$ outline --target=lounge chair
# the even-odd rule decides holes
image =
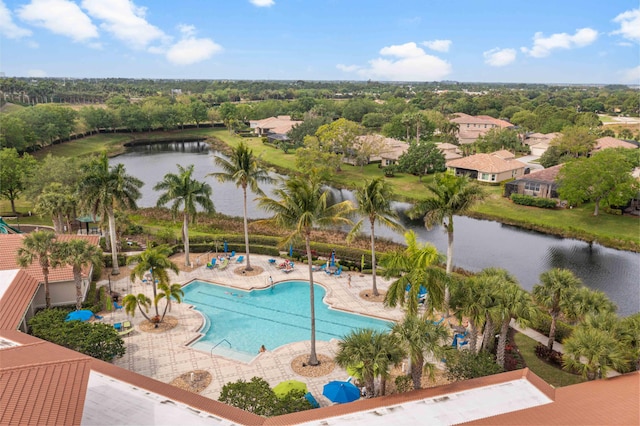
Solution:
[[[307,392],[304,396],[309,402],[312,406],[314,408],[319,408],[320,406],[319,404],[313,395],[309,392]]]
[[[229,263],[229,259],[227,258],[224,258],[219,266],[219,270],[225,270]]]
[[[216,260],[216,258],[212,258],[211,262],[206,265],[207,269],[213,269],[216,265],[217,258]]]
[[[235,251],[236,250],[232,251],[230,256],[228,257],[231,258],[235,257],[236,253]]]
[[[244,257],[245,256],[242,255],[238,256],[238,257],[236,261],[236,263],[243,263],[244,259]]]
[[[125,321],[122,323],[122,327],[125,329],[132,328],[132,326],[130,322],[131,321]]]
[[[103,316],[100,316],[96,314],[94,314],[95,319],[98,320],[102,320],[103,318]]]
[[[342,270],[342,266],[339,266],[337,270],[334,272],[334,276],[337,277],[339,277],[341,274]]]
[[[122,310],[123,308],[123,306],[118,304],[118,303],[119,302],[115,301],[114,300],[113,305],[116,311],[117,310]]]
[[[116,331],[120,332],[122,329],[122,323],[118,322],[119,323],[114,323],[113,326]]]
[[[276,263],[276,259],[271,258],[269,259],[268,260],[269,264],[274,265]]]

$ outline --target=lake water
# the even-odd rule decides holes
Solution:
[[[625,316],[640,311],[640,254],[612,249],[572,239],[565,239],[494,222],[463,217],[455,217],[454,265],[472,271],[477,271],[489,267],[498,267],[506,269],[518,278],[523,288],[530,290],[538,281],[540,274],[554,267],[570,268],[588,287],[604,291],[618,306],[620,315]],[[162,180],[166,173],[177,173],[176,163],[185,167],[194,163],[194,178],[207,181],[213,188],[212,198],[217,211],[230,216],[242,216],[242,191],[232,183],[221,183],[205,174],[222,171],[214,163],[214,156],[221,154],[212,152],[205,142],[189,142],[133,147],[127,153],[111,159],[111,164],[123,164],[128,172],[145,182],[139,207],[153,207],[160,193],[153,191],[153,186]],[[446,253],[447,237],[441,226],[428,231],[421,221],[412,221],[402,214],[410,205],[404,203],[394,203],[404,226],[415,231],[422,242],[431,242],[441,253]],[[257,195],[249,193],[248,213],[250,218],[263,218],[268,216],[252,201]],[[403,236],[377,226],[375,235],[399,242],[404,242]],[[354,199],[351,191],[331,189],[334,200]],[[271,195],[274,185],[261,185],[262,190]]]

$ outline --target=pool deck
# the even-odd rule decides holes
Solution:
[[[322,396],[323,385],[332,380],[346,380],[348,376],[345,370],[337,366],[330,375],[315,378],[300,376],[293,371],[290,364],[295,357],[310,353],[310,341],[296,342],[259,354],[248,364],[193,349],[186,346],[199,336],[198,332],[203,322],[201,315],[186,303],[179,304],[173,303],[171,311],[166,314],[178,318],[179,323],[174,329],[161,333],[149,333],[140,331],[137,325],[145,319],[138,310],[133,318],[121,310],[105,314],[103,322],[112,323],[130,320],[137,330],[124,337],[127,352],[122,358],[115,360],[114,364],[134,372],[168,383],[183,374],[195,370],[207,370],[212,376],[212,383],[200,394],[217,400],[224,384],[242,379],[248,381],[255,376],[265,379],[272,387],[284,380],[294,379],[303,381],[322,406],[331,405],[330,401]],[[269,287],[269,275],[275,283],[290,280],[308,280],[307,265],[297,264],[292,272],[285,273],[276,266],[284,260],[279,258],[275,264],[270,264],[267,256],[251,254],[251,263],[264,269],[263,273],[253,276],[243,276],[236,274],[234,270],[245,265],[231,263],[225,270],[209,269],[202,265],[189,272],[181,272],[177,275],[169,271],[171,282],[184,284],[197,279],[246,290]],[[314,283],[322,285],[328,290],[324,301],[334,308],[356,313],[360,313],[388,320],[400,320],[403,316],[403,310],[386,308],[380,303],[369,302],[359,297],[360,292],[371,288],[371,275],[360,276],[358,272],[351,272],[351,287],[347,286],[347,270],[337,277],[319,271],[314,273]],[[127,276],[115,280],[111,278],[111,289],[122,294],[134,293],[145,293],[152,298],[152,287],[137,280],[133,283]],[[334,357],[338,343],[334,340],[330,342],[316,341],[316,353]],[[377,285],[379,290],[386,290],[392,282],[378,276]],[[107,285],[107,280],[102,280],[97,285]],[[162,301],[159,307],[165,307]]]

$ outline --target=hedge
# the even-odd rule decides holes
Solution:
[[[544,198],[535,197],[527,195],[518,194],[514,193],[510,197],[512,201],[516,204],[528,206],[532,206],[542,208],[546,208],[551,209],[556,207],[557,203],[555,200]]]

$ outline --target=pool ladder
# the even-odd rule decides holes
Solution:
[[[212,347],[210,352],[210,356],[213,356],[213,350],[218,346],[224,342],[225,342],[230,346],[228,347],[232,348],[232,346],[230,342],[226,339],[222,339],[221,341],[216,344],[216,345]]]

